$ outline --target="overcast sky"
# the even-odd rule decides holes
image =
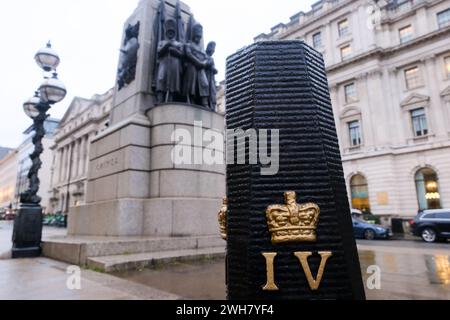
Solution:
[[[103,93],[114,85],[123,23],[136,7],[139,0],[15,0],[13,1],[0,1],[0,29],[2,43],[0,53],[0,146],[15,148],[23,141],[22,132],[31,124],[31,120],[23,113],[22,104],[27,98],[31,97],[42,81],[42,73],[33,60],[34,54],[50,40],[62,59],[58,69],[59,77],[67,86],[68,96],[64,101],[54,106],[50,111],[51,117],[62,118],[73,97],[78,96],[89,98],[96,93]],[[203,24],[205,32],[205,42],[213,40],[217,41],[216,63],[220,71],[217,80],[224,80],[224,67],[226,57],[244,46],[252,43],[254,37],[263,32],[270,32],[270,28],[281,22],[289,22],[289,17],[300,11],[308,11],[315,0],[185,0],[199,22]]]

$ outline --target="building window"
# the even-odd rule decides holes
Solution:
[[[353,121],[348,123],[348,129],[350,137],[350,144],[352,147],[356,147],[360,146],[362,142],[361,127],[359,121]]]
[[[405,77],[406,85],[407,89],[413,89],[421,86],[422,84],[419,67],[415,66],[417,67],[415,67],[405,70]]]
[[[346,19],[338,23],[338,25],[339,37],[343,37],[349,34],[349,23],[348,19]]]
[[[352,52],[351,46],[349,45],[342,47],[341,50],[341,56],[342,60],[346,60],[347,59],[351,56]]]
[[[351,178],[350,184],[352,201],[352,208],[360,210],[364,212],[370,212],[369,190],[367,181],[365,177],[359,174],[357,174]]]
[[[357,101],[357,96],[355,83],[352,83],[344,86],[345,98],[346,103],[351,103]]]
[[[450,25],[450,8],[437,14],[438,25],[440,29],[447,26]]]
[[[426,136],[428,133],[428,129],[426,115],[424,107],[416,110],[411,111],[412,123],[414,133],[415,137],[419,137]]]
[[[322,47],[322,41],[321,32],[319,32],[313,35],[313,46],[314,48],[318,48]]]
[[[405,12],[411,9],[411,1],[409,0],[403,1],[399,1],[397,0],[398,3],[396,9],[395,9],[397,13]]]
[[[448,77],[450,80],[450,56],[449,56],[445,58],[444,60],[446,72],[447,79]]]
[[[413,39],[413,29],[411,25],[409,25],[399,30],[400,42],[402,44],[407,42]]]
[[[418,171],[415,176],[415,181],[418,200],[419,206],[419,211],[434,209],[441,209],[441,196],[439,190],[439,186],[438,177],[435,171],[429,168],[423,168]]]

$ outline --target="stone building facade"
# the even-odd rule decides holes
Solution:
[[[49,196],[48,206],[50,211],[54,213],[60,212],[66,214],[68,213],[70,207],[79,206],[85,204],[86,192],[86,183],[89,161],[90,143],[96,136],[108,128],[113,96],[113,90],[110,90],[105,93],[100,95],[95,95],[90,99],[75,97],[71,103],[61,122],[55,133],[54,143],[51,147],[53,154],[53,158],[51,170],[51,184],[48,190]]]
[[[15,190],[17,178],[18,156],[17,150],[10,150],[0,161],[0,212],[12,206],[14,202],[15,194]]]
[[[324,0],[316,2],[310,12],[300,12],[291,17],[290,22],[273,27],[270,33],[258,35],[254,41],[299,39],[308,43],[324,55],[346,178],[350,199],[353,207],[385,217],[410,217],[416,215],[419,210],[450,207],[450,0],[408,0],[386,1],[346,0]]]

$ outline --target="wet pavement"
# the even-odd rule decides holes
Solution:
[[[10,252],[12,245],[12,237],[13,221],[0,221],[0,259],[4,258],[8,258],[10,256]],[[68,232],[66,229],[50,227],[45,226],[43,229],[43,238],[53,236],[64,235]]]
[[[363,278],[365,283],[372,274],[367,274],[367,269],[371,266],[378,266],[381,271],[381,289],[368,290],[366,285],[366,292],[368,300],[450,300],[450,243],[434,244],[426,244],[419,241],[398,241],[376,242],[362,241],[358,243]],[[224,260],[213,260],[196,263],[179,263],[171,265],[159,270],[144,270],[115,274],[115,276],[134,282],[146,285],[178,295],[188,299],[208,299],[221,300],[226,298]]]
[[[91,299],[95,300],[106,299],[192,299],[221,300],[226,298],[225,277],[225,265],[223,259],[208,260],[195,263],[180,263],[169,265],[159,269],[135,271],[111,275],[102,274],[87,270],[82,270],[83,288],[78,291],[68,290],[66,284],[68,277],[66,270],[69,265],[44,258],[38,259],[12,260],[0,260],[0,299]],[[381,286],[379,290],[365,289],[369,300],[394,300],[399,299],[430,300],[450,300],[450,242],[431,244],[418,241],[358,241],[362,272],[365,284],[371,275],[366,272],[370,266],[378,266],[381,271]],[[0,221],[0,256],[11,249],[12,223]],[[66,230],[45,227],[43,236],[64,235]]]
[[[44,258],[32,259],[0,260],[0,300],[175,300],[180,298],[178,296],[155,289],[141,284],[128,281],[105,274],[94,272],[90,270],[79,270],[80,278],[80,289],[74,288],[74,273],[68,273],[68,264],[63,263]]]

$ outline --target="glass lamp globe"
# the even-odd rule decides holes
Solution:
[[[45,48],[43,48],[38,51],[35,56],[35,59],[37,63],[43,70],[48,72],[56,69],[60,63],[60,59],[57,53],[52,49],[51,44],[49,41]]]
[[[40,102],[40,99],[37,93],[34,96],[26,101],[23,105],[24,111],[26,114],[28,116],[33,119],[37,117],[39,115],[39,111],[37,107]]]
[[[57,103],[61,101],[66,97],[67,91],[65,86],[57,77],[58,74],[54,73],[52,78],[46,78],[39,88],[41,100],[46,103],[52,104]]]

